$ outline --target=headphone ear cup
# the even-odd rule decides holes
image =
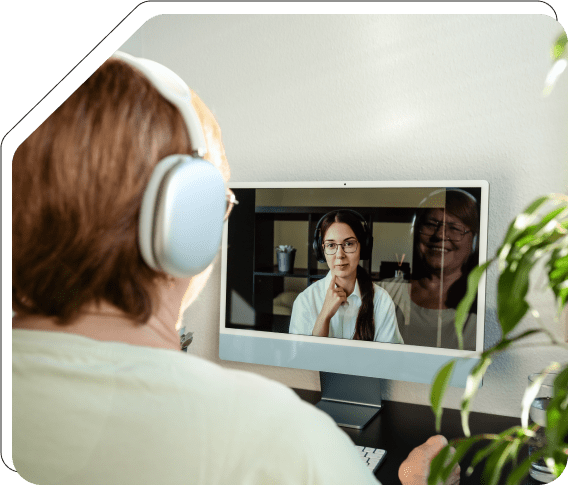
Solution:
[[[366,260],[370,259],[372,251],[373,243],[373,237],[369,234],[367,233],[364,243],[364,245],[361,249],[360,259],[365,260]]]
[[[373,237],[368,224],[366,220],[359,213],[355,211],[350,211],[360,217],[362,223],[362,227],[364,232],[364,237],[361,243],[360,260],[367,260],[371,258],[373,243]]]
[[[208,161],[186,155],[172,155],[160,161],[154,170],[143,197],[139,223],[139,243],[142,256],[145,262],[156,271],[162,271],[176,277],[185,278],[193,276],[201,272],[209,266],[215,257],[221,242],[226,204],[226,192],[224,180],[218,169]]]
[[[325,263],[326,261],[325,255],[323,251],[322,245],[322,241],[320,227],[321,229],[321,224],[327,214],[320,218],[317,224],[316,223],[316,228],[314,234],[312,246],[315,256],[319,263]]]
[[[318,246],[317,240],[317,236],[315,234],[314,236],[312,246],[312,248],[314,252],[314,254],[317,260],[319,261]],[[317,230],[316,233],[317,235]]]
[[[314,236],[313,245],[312,245],[316,259],[321,263],[325,263],[326,261],[325,255],[324,255],[320,236],[318,234],[319,231],[316,228],[316,235]]]

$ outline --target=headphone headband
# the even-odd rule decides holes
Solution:
[[[168,101],[178,109],[185,123],[194,154],[173,154],[159,161],[154,168],[143,196],[139,217],[138,240],[141,255],[146,264],[155,270],[180,278],[191,277],[201,272],[209,266],[217,254],[221,242],[226,204],[226,189],[222,173],[211,163],[202,158],[207,152],[202,126],[198,116],[193,107],[191,90],[179,76],[161,64],[147,59],[140,59],[118,51],[113,56],[138,70],[158,91]]]
[[[193,155],[198,157],[203,158],[207,152],[207,148],[201,124],[192,104],[192,96],[191,91],[185,82],[175,73],[163,65],[151,60],[135,57],[120,51],[116,51],[112,57],[122,60],[142,73],[160,93],[165,98],[177,107],[184,119],[193,148]]]

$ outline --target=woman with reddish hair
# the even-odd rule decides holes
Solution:
[[[195,299],[211,272],[211,264],[196,274],[181,277],[159,268],[163,261],[159,246],[149,255],[140,241],[143,208],[155,175],[168,156],[199,153],[189,135],[189,120],[194,114],[200,125],[207,151],[205,159],[219,169],[221,184],[230,176],[218,125],[208,108],[192,91],[185,106],[166,98],[151,79],[152,69],[166,70],[150,62],[150,75],[133,66],[135,60],[115,55],[96,70],[16,151],[13,162],[13,250],[12,301],[16,314],[13,320],[13,461],[19,474],[29,482],[41,484],[259,484],[263,483],[314,484],[377,483],[362,463],[351,441],[327,415],[301,400],[287,387],[250,373],[229,370],[181,351],[176,327],[185,308]],[[413,483],[427,474],[428,460],[410,459],[400,473]],[[220,214],[209,223],[222,227],[235,199],[223,186]],[[177,77],[167,69],[168,82]],[[427,448],[439,450],[443,441]],[[153,258],[161,264],[148,263]]]

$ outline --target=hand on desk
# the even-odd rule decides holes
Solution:
[[[443,436],[437,435],[428,439],[426,442],[412,450],[405,461],[400,466],[398,475],[403,485],[426,485],[427,483],[431,461],[448,443],[447,439]],[[460,468],[457,464],[449,478],[447,484],[452,485],[459,484],[460,478]],[[456,451],[452,447],[452,453]]]

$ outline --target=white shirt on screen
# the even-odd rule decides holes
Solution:
[[[315,282],[300,294],[295,300],[292,311],[289,333],[293,334],[312,335],[316,320],[323,306],[327,290],[331,281],[331,272],[328,272],[325,278]],[[404,343],[398,328],[394,304],[388,293],[384,289],[373,283],[374,291],[374,314],[375,332],[373,340],[377,342],[394,343],[400,344]],[[333,338],[352,339],[355,333],[356,320],[362,302],[359,285],[357,281],[354,290],[347,298],[347,304],[342,305],[331,319],[329,329],[329,337]]]
[[[13,329],[13,460],[18,473],[29,482],[38,484],[125,485],[165,484],[170,485],[265,485],[337,485],[354,484],[377,485],[377,480],[366,467],[349,437],[328,415],[302,400],[290,389],[281,384],[252,373],[228,369],[184,352],[112,342],[104,342],[62,332]]]

